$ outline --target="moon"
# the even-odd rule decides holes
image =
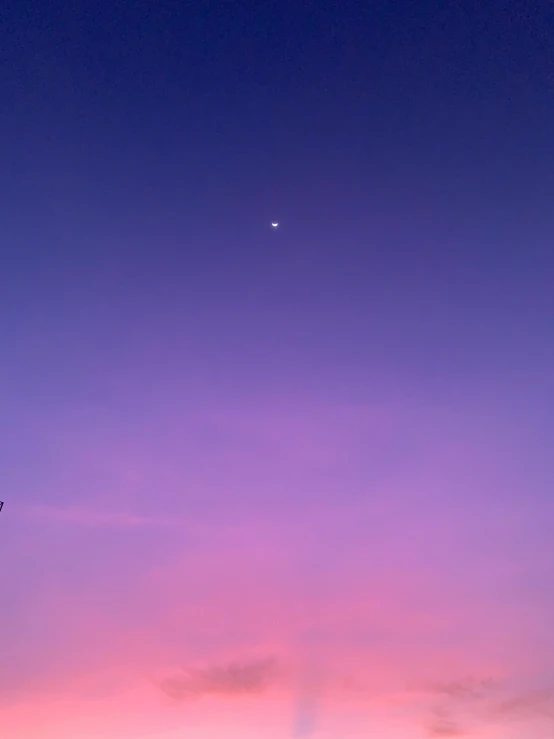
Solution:
[[[273,228],[277,228],[279,224],[277,223],[279,222],[272,222],[271,225]]]

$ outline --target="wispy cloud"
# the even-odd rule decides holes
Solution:
[[[459,680],[434,683],[428,685],[427,690],[432,693],[449,697],[453,699],[464,700],[477,700],[486,697],[497,684],[491,679],[478,679],[471,677],[467,677]]]
[[[444,737],[461,736],[466,733],[466,726],[477,726],[487,724],[504,724],[509,720],[526,720],[534,718],[554,720],[554,691],[549,688],[517,693],[491,679],[464,678],[459,680],[431,684],[425,689],[440,700],[431,711],[431,718],[427,725],[428,734],[433,737]]]
[[[131,512],[102,510],[100,506],[96,509],[80,507],[33,506],[26,509],[26,513],[31,517],[54,522],[73,524],[92,527],[134,528],[141,527],[173,527],[179,523],[170,517],[143,515],[138,515]]]
[[[468,726],[483,723],[485,711],[493,692],[497,687],[497,683],[489,678],[464,677],[459,679],[431,683],[425,686],[424,691],[438,699],[438,703],[431,710],[431,715],[426,725],[428,736],[437,738],[460,737],[468,734]]]
[[[493,704],[491,707],[491,713],[499,717],[508,718],[526,718],[530,716],[540,716],[554,720],[554,692],[551,690],[538,690],[510,697],[506,699]]]
[[[214,666],[202,669],[183,671],[166,678],[159,683],[161,689],[172,699],[180,702],[205,695],[238,696],[261,693],[268,687],[274,672],[274,661],[268,658],[263,660],[244,662],[235,662],[224,665]]]

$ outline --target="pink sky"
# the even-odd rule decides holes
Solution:
[[[49,427],[44,500],[10,504],[2,514],[4,573],[1,724],[10,739],[117,739],[128,737],[218,739],[307,736],[324,738],[377,736],[383,739],[464,736],[487,739],[548,739],[552,724],[550,601],[546,601],[542,581],[549,571],[543,555],[549,545],[533,514],[511,497],[497,495],[515,469],[508,462],[513,436],[484,412],[471,424],[469,413],[427,408],[346,407],[330,403],[266,405],[254,410],[221,409],[183,416],[174,408],[163,431],[140,430],[126,435],[91,412],[83,431],[65,414]]]

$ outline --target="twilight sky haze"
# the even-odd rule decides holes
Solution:
[[[554,734],[554,286],[554,76],[554,14],[548,2],[315,1],[230,2],[18,0],[0,13],[0,302],[0,499],[7,501],[0,516],[0,735],[9,739],[416,739],[551,739]]]

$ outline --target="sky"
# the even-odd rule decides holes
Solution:
[[[0,558],[0,728],[7,739],[550,739],[554,734],[554,456],[554,218],[554,84],[552,47],[554,16],[548,2],[360,0],[195,2],[20,0],[3,9],[0,24],[0,404]]]

